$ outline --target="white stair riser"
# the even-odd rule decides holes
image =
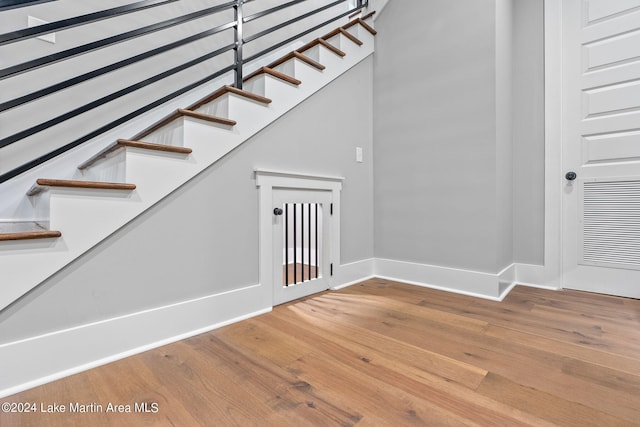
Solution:
[[[167,124],[149,135],[142,138],[145,142],[148,142],[165,145],[184,146],[184,142],[182,128],[182,119],[179,118]]]
[[[318,62],[326,67],[326,68],[323,72],[329,69],[332,69],[337,66],[339,67],[344,60],[342,57],[331,51],[327,48],[321,45],[317,45],[303,52],[302,53]]]
[[[118,149],[109,154],[103,159],[101,159],[93,165],[82,170],[78,169],[73,179],[90,181],[113,182],[124,182],[126,175],[126,153],[125,149]]]
[[[375,43],[375,39],[374,35],[370,33],[370,32],[360,25],[356,24],[346,29],[347,33],[348,32],[364,43],[364,45],[372,45]],[[350,44],[354,42],[349,41]],[[367,23],[370,24],[370,22]]]

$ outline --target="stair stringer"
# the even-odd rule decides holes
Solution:
[[[303,82],[296,88],[285,82],[271,82],[265,86],[265,95],[274,101],[267,106],[228,93],[230,118],[239,123],[230,130],[189,117],[183,117],[184,146],[193,148],[193,153],[187,157],[170,154],[149,153],[139,149],[127,147],[125,153],[126,168],[111,166],[113,173],[126,173],[125,181],[135,183],[138,187],[132,192],[105,190],[55,188],[28,198],[37,212],[49,210],[50,229],[60,229],[64,235],[58,239],[5,242],[0,246],[0,269],[3,278],[0,294],[0,311],[167,196],[252,136],[373,53],[374,49],[373,38],[348,53],[346,57],[334,60],[321,72],[296,59],[280,66],[281,70],[293,70],[297,79]]]

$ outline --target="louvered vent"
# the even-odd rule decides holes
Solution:
[[[633,181],[584,182],[583,199],[582,248],[582,264],[593,265],[609,265],[620,268],[640,269],[640,180]]]

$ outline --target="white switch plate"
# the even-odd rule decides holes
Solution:
[[[27,22],[28,28],[30,28],[49,23],[49,22],[32,16],[28,16],[28,24]],[[56,42],[56,33],[51,33],[41,36],[37,37],[38,39],[51,43],[55,44]]]
[[[356,162],[362,163],[363,161],[363,151],[362,147],[356,147]]]

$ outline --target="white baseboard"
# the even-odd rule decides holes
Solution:
[[[333,281],[336,285],[331,287],[332,290],[338,290],[372,278],[374,277],[373,273],[374,269],[374,258],[371,258],[351,263],[340,265],[334,273]]]
[[[530,287],[552,290],[558,290],[562,289],[559,277],[549,277],[551,273],[548,269],[540,265],[536,265],[517,263],[516,266],[516,276],[518,284]]]
[[[260,284],[247,287],[93,323],[0,345],[0,359],[3,363],[0,379],[0,397],[4,397],[80,372],[164,345],[215,329],[222,326],[271,311],[271,306],[265,307]]]
[[[0,345],[0,358],[3,362],[3,374],[0,378],[0,397],[4,397],[80,372],[252,317],[271,311],[271,305],[265,306],[267,293],[260,284],[139,312]],[[332,290],[338,290],[375,277],[497,301],[501,301],[516,284],[547,289],[560,289],[544,284],[527,283],[524,278],[544,277],[544,267],[524,264],[513,264],[496,274],[377,258],[371,258],[338,266],[334,273]]]
[[[380,278],[398,281],[425,287],[493,300],[501,301],[512,287],[513,280],[509,280],[507,285],[500,285],[501,279],[506,280],[515,275],[515,269],[511,265],[500,273],[494,274],[453,268],[376,258],[374,264],[374,275]]]

